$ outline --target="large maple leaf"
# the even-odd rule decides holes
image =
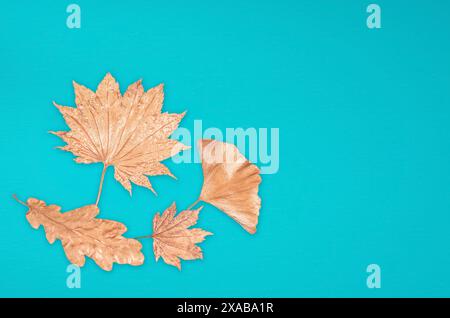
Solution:
[[[127,239],[121,235],[128,229],[121,223],[114,221],[95,218],[99,212],[97,205],[89,205],[64,213],[60,213],[60,207],[56,205],[48,205],[43,201],[30,197],[24,205],[28,206],[29,210],[25,216],[33,228],[38,229],[41,225],[45,228],[46,237],[50,244],[54,243],[56,239],[61,240],[67,258],[73,263],[81,267],[85,264],[85,256],[92,258],[102,269],[109,271],[113,268],[113,263],[136,265],[141,265],[144,260],[144,256],[141,252],[142,246],[140,242],[134,239]]]
[[[176,206],[174,202],[161,216],[158,212],[154,217],[153,222],[153,234],[150,236],[155,240],[153,245],[156,261],[162,256],[165,263],[175,266],[181,270],[180,258],[186,260],[203,259],[202,249],[195,244],[204,241],[205,237],[213,234],[199,228],[187,229],[196,224],[198,219],[198,215],[201,209],[191,210],[187,210],[180,212],[175,218],[176,210]]]
[[[147,176],[166,175],[173,176],[167,167],[159,162],[174,155],[180,151],[189,148],[177,141],[169,139],[170,134],[177,128],[185,113],[177,114],[161,113],[164,95],[162,84],[150,89],[145,92],[140,80],[130,85],[125,93],[121,95],[118,84],[109,72],[100,83],[95,93],[89,89],[74,82],[74,87],[77,107],[62,106],[54,103],[60,111],[71,131],[52,132],[64,140],[68,144],[60,149],[71,152],[76,156],[75,161],[79,163],[93,163],[100,162],[104,163],[101,185],[106,170],[110,165],[115,167],[115,178],[131,193],[131,182],[154,191],[152,186]],[[97,204],[101,192],[100,186]]]

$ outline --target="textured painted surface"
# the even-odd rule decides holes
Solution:
[[[382,30],[369,30],[366,26],[368,0],[262,1],[77,1],[82,11],[82,29],[72,31],[66,27],[66,2],[49,1],[3,2],[0,6],[0,141],[1,147],[0,218],[0,294],[15,296],[393,296],[450,296],[450,254],[448,246],[450,239],[450,52],[449,1],[376,1],[382,7]],[[21,198],[35,197],[60,205],[67,210],[94,203],[102,164],[79,165],[73,162],[73,155],[54,149],[62,143],[47,132],[68,128],[52,101],[71,106],[75,99],[72,80],[94,89],[108,71],[113,74],[123,89],[141,77],[146,88],[165,82],[164,109],[177,114],[189,110],[180,125],[192,131],[194,120],[202,119],[203,127],[280,127],[280,167],[277,174],[264,175],[259,191],[263,201],[256,235],[250,236],[235,221],[213,207],[205,204],[197,226],[215,233],[201,244],[204,260],[184,262],[182,272],[161,262],[146,262],[142,267],[118,266],[111,272],[103,271],[89,259],[81,270],[81,289],[66,288],[68,262],[62,248],[48,244],[44,235],[33,230],[25,219],[25,208],[10,198],[14,192]],[[132,198],[114,178],[112,169],[106,172],[99,217],[126,223],[129,237],[150,234],[155,211],[164,211],[174,200],[181,209],[197,199],[203,181],[201,165],[165,162],[178,180],[163,176],[150,179],[159,196],[141,187],[134,187]],[[381,265],[382,289],[366,288],[366,266],[373,263]],[[152,255],[152,241],[145,239],[142,252]]]

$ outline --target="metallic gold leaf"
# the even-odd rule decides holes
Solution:
[[[175,266],[181,270],[180,258],[184,260],[203,259],[202,249],[195,244],[204,241],[205,237],[213,234],[199,228],[187,229],[196,224],[198,219],[198,215],[201,209],[193,210],[184,210],[175,217],[176,211],[176,206],[174,202],[161,216],[157,213],[154,217],[153,222],[153,232],[152,237],[154,240],[153,246],[156,262],[161,256],[165,263]]]
[[[89,89],[74,82],[77,107],[61,106],[55,103],[70,129],[69,131],[52,132],[68,144],[60,149],[71,152],[76,156],[75,161],[79,163],[89,163],[102,162],[106,166],[115,166],[115,179],[121,183],[131,194],[131,182],[154,191],[150,182],[146,176],[167,175],[173,176],[167,167],[159,162],[174,155],[180,151],[190,148],[174,140],[168,139],[171,134],[178,126],[185,113],[175,114],[161,113],[162,104],[164,96],[162,84],[155,87],[145,92],[140,80],[130,85],[124,95],[121,95],[118,84],[109,72],[100,83],[95,93]]]
[[[42,225],[46,233],[46,237],[50,244],[54,243],[56,239],[61,240],[65,253],[70,262],[81,267],[85,264],[85,256],[92,258],[101,268],[107,271],[111,271],[114,263],[135,265],[141,265],[144,260],[144,256],[141,252],[142,245],[139,241],[132,239],[127,239],[121,235],[128,229],[121,223],[114,221],[95,218],[99,212],[97,205],[89,205],[64,213],[60,213],[60,207],[56,205],[48,205],[43,201],[33,198],[29,198],[26,204],[29,208],[26,217],[33,228],[37,229]]]
[[[199,141],[199,145],[201,156],[204,181],[199,200],[212,204],[227,214],[236,221],[247,231],[253,235],[256,231],[256,226],[258,222],[259,212],[261,205],[261,200],[258,194],[258,190],[261,180],[259,168],[249,162],[239,151],[234,145],[213,140],[205,139]]]

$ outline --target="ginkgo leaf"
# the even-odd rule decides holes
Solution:
[[[64,213],[60,212],[60,207],[56,205],[48,205],[43,201],[33,198],[29,198],[26,203],[29,209],[26,215],[27,219],[33,228],[37,229],[42,225],[46,233],[46,237],[50,244],[54,243],[56,239],[61,240],[65,253],[70,262],[81,267],[85,264],[85,256],[92,258],[98,266],[107,271],[111,270],[114,263],[136,265],[141,265],[144,260],[144,256],[141,252],[142,246],[140,242],[134,239],[127,239],[121,235],[126,232],[127,228],[121,223],[114,221],[95,218],[99,212],[97,205],[89,205]]]
[[[180,258],[184,260],[203,259],[202,249],[195,244],[204,241],[205,237],[213,234],[199,228],[187,229],[196,224],[198,219],[198,215],[201,209],[193,210],[184,210],[175,217],[176,211],[176,206],[174,202],[162,215],[156,214],[153,220],[153,233],[151,237],[154,239],[153,246],[156,262],[161,256],[165,263],[175,266],[181,270]]]
[[[204,180],[199,200],[212,204],[224,212],[236,221],[247,231],[253,235],[256,231],[256,226],[258,222],[259,213],[261,205],[261,200],[258,194],[258,190],[261,180],[259,168],[249,162],[239,151],[234,145],[213,140],[205,139],[199,141],[199,145],[201,156]]]
[[[76,156],[75,161],[79,163],[93,163],[100,162],[104,163],[105,169],[109,166],[114,166],[115,170],[114,177],[131,193],[131,182],[154,191],[147,176],[166,175],[173,176],[167,167],[160,162],[189,147],[168,138],[178,126],[185,113],[177,114],[161,113],[164,95],[162,84],[155,87],[145,92],[140,80],[130,85],[125,93],[121,95],[118,84],[109,72],[100,83],[95,93],[89,89],[74,82],[74,87],[77,107],[62,106],[55,104],[63,116],[70,130],[66,131],[53,132],[68,144],[60,149],[71,152]]]

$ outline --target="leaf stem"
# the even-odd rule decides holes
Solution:
[[[23,205],[28,207],[28,205],[24,202],[19,199],[18,198],[15,193],[14,195],[13,193],[12,197],[19,203]]]
[[[101,176],[98,192],[96,201],[95,205],[98,206],[98,205],[102,191],[102,188],[106,171],[108,167],[108,165],[104,164],[104,165]]]
[[[143,236],[139,236],[134,238],[135,239],[142,239],[151,238],[154,236],[152,235],[147,235]]]
[[[198,199],[196,201],[189,206],[186,210],[191,210],[191,208],[192,208],[196,205],[202,200]]]

